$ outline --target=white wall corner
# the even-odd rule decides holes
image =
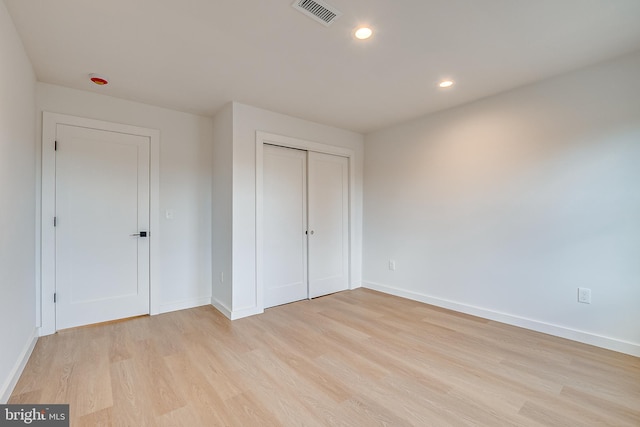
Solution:
[[[211,305],[229,319],[232,320],[232,313],[231,309],[226,306],[226,304],[225,304],[213,296],[211,299]]]
[[[640,357],[640,344],[633,343],[548,323],[473,306],[439,298],[378,283],[364,281],[362,286],[365,288],[447,309],[518,327],[559,337],[634,356]]]
[[[38,338],[38,329],[34,328],[27,341],[24,348],[6,380],[5,381],[0,390],[0,404],[6,404],[8,401],[30,357],[37,342]]]

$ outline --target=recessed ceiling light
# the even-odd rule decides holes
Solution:
[[[371,28],[367,27],[361,27],[356,30],[354,34],[357,39],[363,40],[367,39],[371,37],[373,32]]]
[[[439,83],[439,87],[442,88],[449,88],[453,86],[454,84],[454,82],[450,80],[444,80]]]

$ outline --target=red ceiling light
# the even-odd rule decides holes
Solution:
[[[106,77],[101,75],[95,74],[94,75],[93,73],[89,75],[91,81],[96,84],[101,86],[109,84],[108,83],[108,81]]]

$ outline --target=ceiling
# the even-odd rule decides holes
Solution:
[[[4,0],[17,28],[40,81],[90,91],[212,117],[227,102],[236,101],[325,124],[364,133],[467,102],[640,49],[640,0],[324,0],[344,13],[328,28],[291,8],[292,0]],[[373,38],[359,42],[351,35],[356,26],[368,23],[374,30]],[[101,88],[89,82],[88,73],[108,75],[110,85]],[[439,89],[436,84],[445,77],[457,81],[453,89]]]

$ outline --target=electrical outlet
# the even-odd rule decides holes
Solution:
[[[220,283],[224,283],[224,272],[220,272]]]
[[[395,260],[389,260],[389,270],[394,271],[396,270],[396,264]]]
[[[587,288],[578,288],[578,302],[582,303],[591,304],[591,289]]]

